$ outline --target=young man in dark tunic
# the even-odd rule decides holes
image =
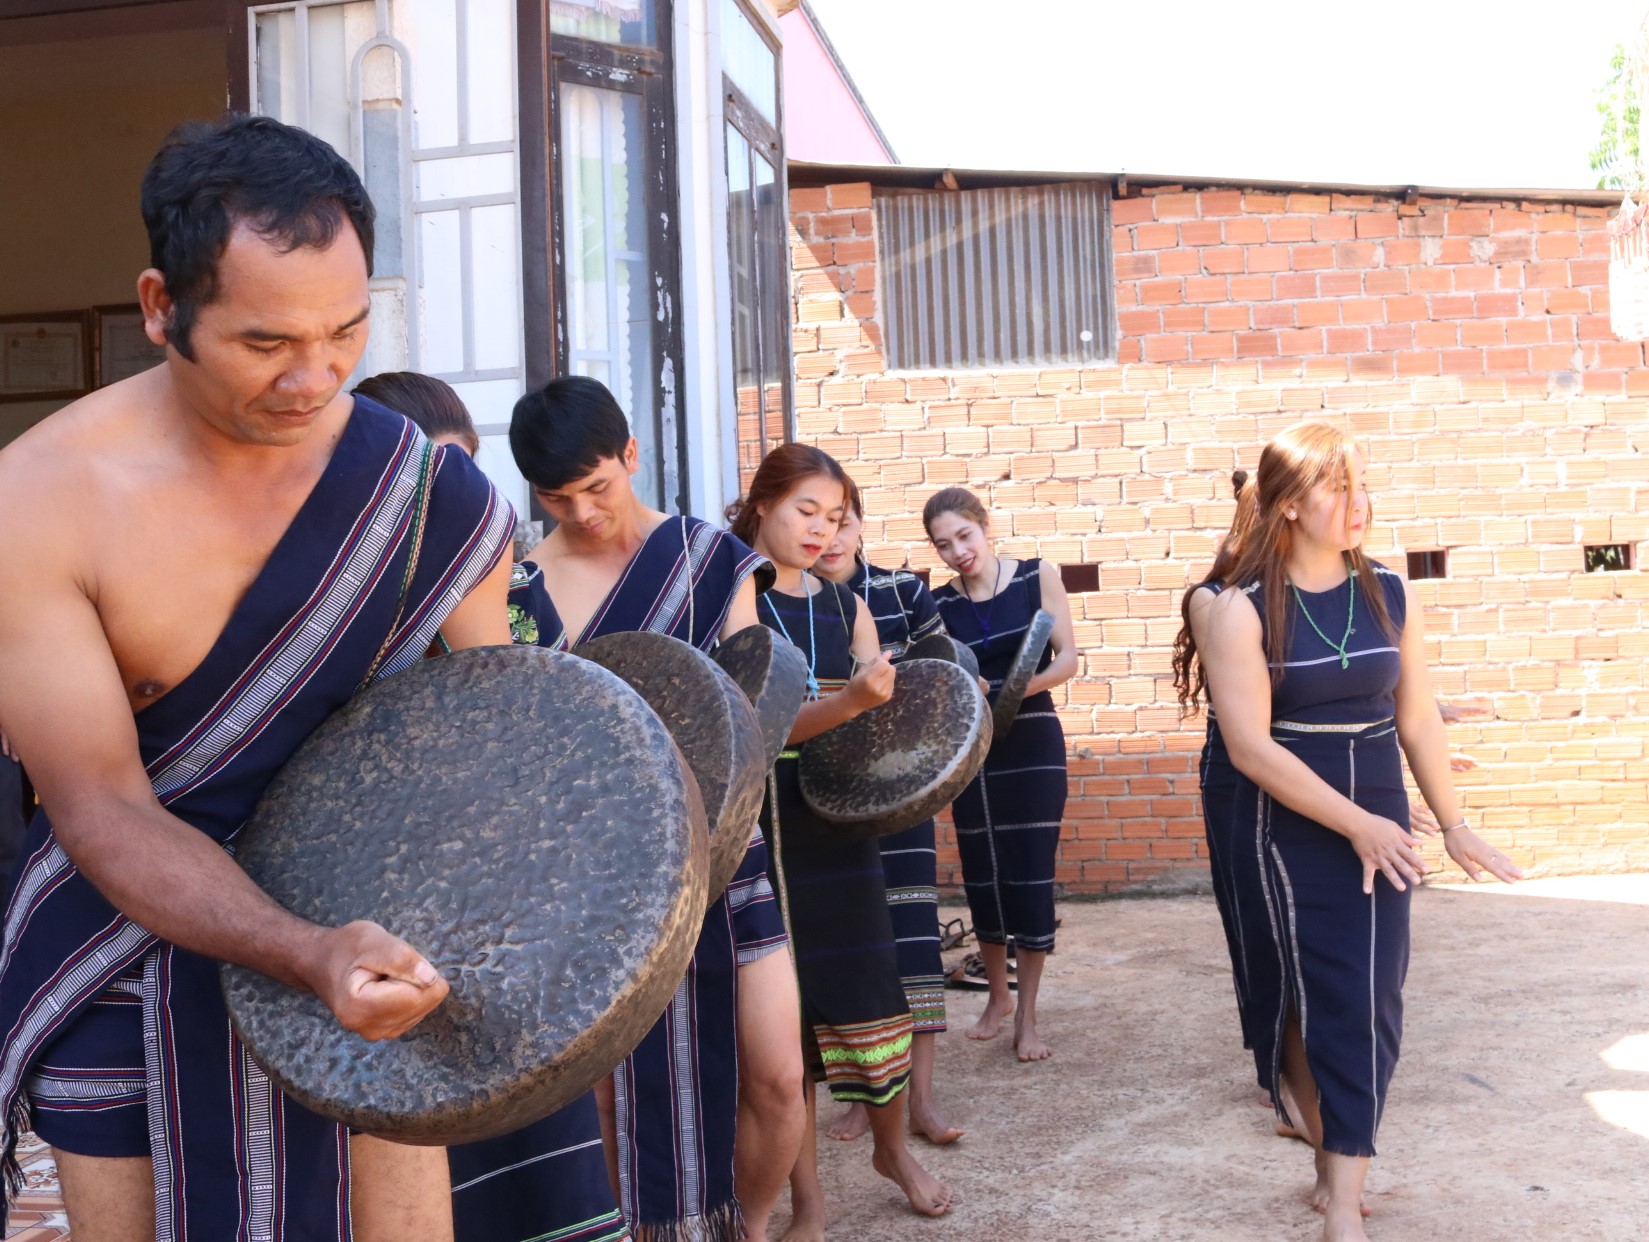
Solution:
[[[437,1242],[452,1235],[445,1153],[355,1136],[282,1096],[240,1046],[222,1006],[217,961],[235,961],[320,996],[344,1028],[374,1040],[404,1034],[444,999],[447,984],[413,948],[369,921],[328,929],[292,917],[251,883],[225,849],[277,770],[317,725],[369,679],[409,666],[439,634],[454,648],[505,642],[510,510],[463,455],[434,449],[405,418],[341,391],[366,343],[373,209],[354,170],[318,138],[266,118],[232,117],[175,132],[149,167],[142,193],[153,264],[137,281],[149,338],[168,347],[165,364],[76,401],[0,453],[0,719],[40,791],[0,948],[0,1108],[7,1156],[29,1123],[55,1148],[70,1224],[79,1242],[164,1238]],[[409,574],[415,532],[423,548]]]
[[[766,875],[766,845],[753,823],[747,857],[725,894],[709,907],[690,971],[658,1024],[612,1075],[619,1200],[637,1241],[691,1238],[709,1242],[763,1241],[770,1212],[802,1142],[803,1106],[798,997],[788,955],[783,924]],[[641,630],[668,633],[703,650],[757,622],[753,573],[764,561],[728,532],[695,518],[670,516],[644,505],[631,487],[639,456],[625,416],[607,389],[592,378],[562,377],[517,403],[509,435],[516,464],[557,526],[516,571],[523,579],[511,599],[525,599],[541,645],[567,649],[606,633]]]

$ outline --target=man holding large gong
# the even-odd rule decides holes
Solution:
[[[29,1123],[54,1147],[76,1242],[187,1237],[438,1239],[452,1236],[444,1153],[357,1137],[281,1095],[233,1036],[218,988],[218,961],[235,962],[321,997],[345,1029],[376,1040],[404,1034],[441,1003],[448,986],[414,949],[372,922],[324,928],[290,916],[249,881],[225,849],[277,770],[320,722],[367,683],[419,660],[438,635],[452,648],[505,643],[511,511],[462,453],[433,448],[406,420],[341,391],[366,346],[373,233],[372,205],[351,167],[318,138],[266,118],[235,116],[174,132],[148,169],[142,195],[153,260],[137,284],[150,340],[168,347],[165,364],[97,392],[49,418],[0,454],[0,718],[44,803],[29,832],[0,951],[0,1088],[7,1162]]]

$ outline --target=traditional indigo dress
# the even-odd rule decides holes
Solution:
[[[837,1101],[882,1105],[894,1100],[909,1079],[912,1019],[901,981],[879,850],[874,841],[853,839],[814,814],[800,795],[797,749],[786,749],[775,766],[763,814],[775,882],[783,901],[795,955],[806,1046],[816,1081],[821,1077]],[[859,600],[847,586],[819,579],[820,591],[810,600],[770,590],[760,597],[758,616],[800,649],[822,696],[841,690],[852,674],[851,634]]]
[[[931,818],[904,831],[878,839],[889,906],[895,933],[899,971],[912,1015],[914,1032],[943,1032],[946,1028],[943,972],[938,921],[935,825]],[[897,663],[912,643],[945,631],[931,593],[918,576],[906,570],[885,570],[860,562],[851,585],[870,607],[882,648]]]
[[[158,1240],[255,1239],[270,1242],[350,1238],[348,1130],[299,1106],[276,1088],[236,1038],[223,1003],[217,962],[160,940],[115,910],[72,862],[54,836],[49,803],[28,827],[21,871],[7,908],[0,961],[0,1099],[9,1193],[16,1192],[15,1141],[30,1124],[45,1141],[74,1153],[152,1158]],[[514,515],[461,450],[433,448],[411,421],[358,395],[353,412],[323,473],[198,668],[135,716],[137,743],[156,797],[170,812],[228,850],[273,777],[316,727],[362,687],[422,659],[443,621],[497,562],[513,531]]]
[[[1408,962],[1410,891],[1399,892],[1379,873],[1372,894],[1362,893],[1362,864],[1348,838],[1287,808],[1235,769],[1211,712],[1204,761],[1204,813],[1217,875],[1224,887],[1243,1029],[1261,1080],[1286,1118],[1279,1093],[1283,1036],[1289,1014],[1297,1015],[1319,1097],[1326,1151],[1353,1157],[1374,1156],[1376,1131],[1400,1048],[1403,986]],[[1377,563],[1373,572],[1395,631],[1389,635],[1377,622],[1361,584],[1348,581],[1327,592],[1288,593],[1288,642],[1282,678],[1273,691],[1271,737],[1306,763],[1322,780],[1366,810],[1406,826],[1409,813],[1395,724],[1395,692],[1400,669],[1398,638],[1406,618],[1406,599],[1401,578]],[[1267,626],[1261,588],[1244,587]],[[1345,660],[1335,644],[1345,638]]]
[[[1026,696],[1011,727],[996,734],[982,769],[951,807],[974,932],[981,943],[1004,944],[1010,937],[1024,949],[1051,953],[1055,939],[1054,886],[1055,865],[1067,792],[1065,738],[1049,691]],[[991,600],[975,603],[953,581],[933,593],[947,632],[972,649],[993,692],[999,691],[1032,617],[1041,608],[1039,558],[1020,560],[1011,578]],[[1039,669],[1051,662],[1051,648],[1044,652]]]
[[[737,968],[786,945],[787,937],[767,873],[767,846],[755,824],[746,856],[726,892],[707,909],[693,959],[669,1006],[639,1046],[614,1071],[620,1209],[636,1241],[736,1242],[744,1230],[733,1188],[734,1134],[738,1098]],[[653,531],[575,641],[566,633],[536,564],[517,565],[511,593],[511,622],[516,640],[562,650],[609,633],[644,630],[666,633],[706,650],[714,647],[743,581],[765,562],[728,532],[694,518],[671,518]],[[596,1200],[613,1203],[598,1133],[590,1130],[581,1102],[576,1117],[553,1116],[522,1135],[497,1140],[481,1155],[492,1169],[516,1165],[545,1140],[551,1137],[564,1148],[581,1135],[595,1134],[597,1144],[561,1158],[558,1167],[507,1171],[536,1203],[532,1232],[508,1236],[514,1239],[608,1237],[608,1233],[559,1233],[595,1216]],[[456,1205],[461,1219],[467,1205],[461,1196]]]

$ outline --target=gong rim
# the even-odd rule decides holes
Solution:
[[[910,645],[903,654],[902,660],[925,659],[939,659],[958,664],[976,678],[980,675],[977,657],[970,647],[945,632],[930,635]]]
[[[739,631],[718,646],[712,658],[729,675],[755,709],[761,728],[764,744],[765,769],[770,770],[786,747],[806,692],[806,663],[798,648],[780,638],[766,625],[754,624]]]
[[[992,707],[994,728],[998,737],[1004,736],[1011,728],[1025,697],[1029,682],[1034,675],[1053,631],[1053,616],[1039,608],[1031,617]]]

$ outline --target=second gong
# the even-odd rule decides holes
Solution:
[[[887,702],[808,741],[801,750],[798,774],[801,795],[819,816],[857,835],[882,836],[916,825],[953,801],[981,767],[993,736],[990,709],[974,677],[957,664],[938,660],[915,660],[899,666],[892,697]]]

